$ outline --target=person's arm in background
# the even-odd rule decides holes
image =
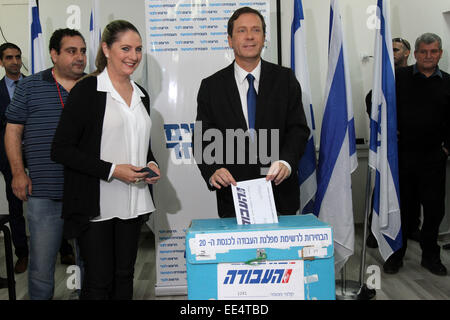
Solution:
[[[5,149],[10,165],[13,178],[12,181],[12,189],[17,198],[23,201],[27,201],[27,195],[32,195],[32,183],[30,177],[26,174],[23,161],[22,148],[22,138],[24,127],[22,124],[18,124],[8,123],[6,128],[5,137]]]
[[[25,171],[22,144],[25,125],[28,117],[28,103],[30,94],[29,93],[32,88],[29,80],[25,79],[17,85],[11,102],[4,113],[7,120],[7,125],[5,131],[5,150],[10,164],[12,175],[12,186],[13,192],[19,200],[26,201],[27,199],[27,195],[31,195],[32,191],[32,181]]]
[[[366,107],[366,111],[370,119],[371,115],[372,103],[372,90],[370,90],[368,94],[367,94],[365,99]]]

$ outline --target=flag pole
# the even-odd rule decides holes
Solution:
[[[365,203],[365,212],[363,228],[362,247],[361,253],[360,272],[359,282],[351,280],[347,280],[346,273],[346,263],[341,270],[341,277],[340,281],[336,283],[336,300],[369,300],[375,297],[377,290],[368,288],[364,281],[364,274],[366,259],[366,242],[369,216],[371,204],[370,197],[371,199],[371,185],[372,169],[368,165],[367,172]]]
[[[278,65],[282,66],[282,41],[281,37],[282,33],[281,26],[281,0],[277,0],[276,4],[277,12],[276,10],[277,22],[277,51],[278,61]]]
[[[346,273],[346,263],[342,266],[341,271],[341,279],[338,281],[336,281],[336,300],[359,300],[359,296],[358,295],[360,290],[359,281],[347,280]]]
[[[371,289],[367,287],[367,286],[364,282],[364,275],[366,260],[366,243],[369,217],[371,205],[371,185],[372,169],[368,164],[367,169],[366,191],[365,198],[365,212],[363,228],[364,228],[363,232],[362,245],[361,257],[360,270],[360,276],[359,283],[360,289],[358,293],[358,300],[369,300],[375,297],[376,293],[375,289]]]
[[[368,220],[369,219],[371,186],[371,170],[369,165],[367,168],[366,189],[365,198],[365,212],[363,228],[363,241],[361,255],[360,277],[359,279],[361,288],[363,286],[364,278],[364,274],[366,255],[366,243],[365,239],[367,238]]]

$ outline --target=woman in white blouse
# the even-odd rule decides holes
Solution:
[[[151,151],[150,140],[151,120],[149,114],[149,97],[145,90],[130,79],[142,59],[142,42],[139,32],[131,23],[121,20],[116,20],[107,25],[102,36],[102,42],[96,60],[97,71],[80,81],[72,90],[62,114],[53,142],[52,159],[65,165],[65,173],[63,207],[63,217],[65,221],[64,233],[66,238],[76,238],[80,248],[80,254],[84,264],[84,273],[80,299],[133,299],[133,286],[134,266],[137,254],[140,229],[144,220],[155,208],[148,185],[156,183],[160,177],[160,172]],[[146,172],[138,172],[145,167],[150,168],[157,176],[149,178]]]

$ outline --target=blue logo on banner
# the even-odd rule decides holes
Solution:
[[[165,146],[169,149],[173,149],[175,153],[176,159],[191,159],[192,155],[192,134],[194,131],[194,123],[189,124],[187,123],[183,123],[179,124],[165,124],[164,127],[167,142]]]

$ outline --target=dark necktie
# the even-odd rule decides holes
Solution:
[[[19,80],[14,80],[14,86],[12,88],[12,96],[9,98],[12,100],[13,95],[15,91],[15,90],[17,87]]]
[[[249,84],[249,88],[247,94],[247,101],[248,117],[249,129],[255,129],[255,124],[256,104],[257,94],[255,89],[254,86],[254,82],[255,78],[252,74],[248,74],[246,78],[247,78]],[[253,139],[253,134],[251,134],[251,135]]]

